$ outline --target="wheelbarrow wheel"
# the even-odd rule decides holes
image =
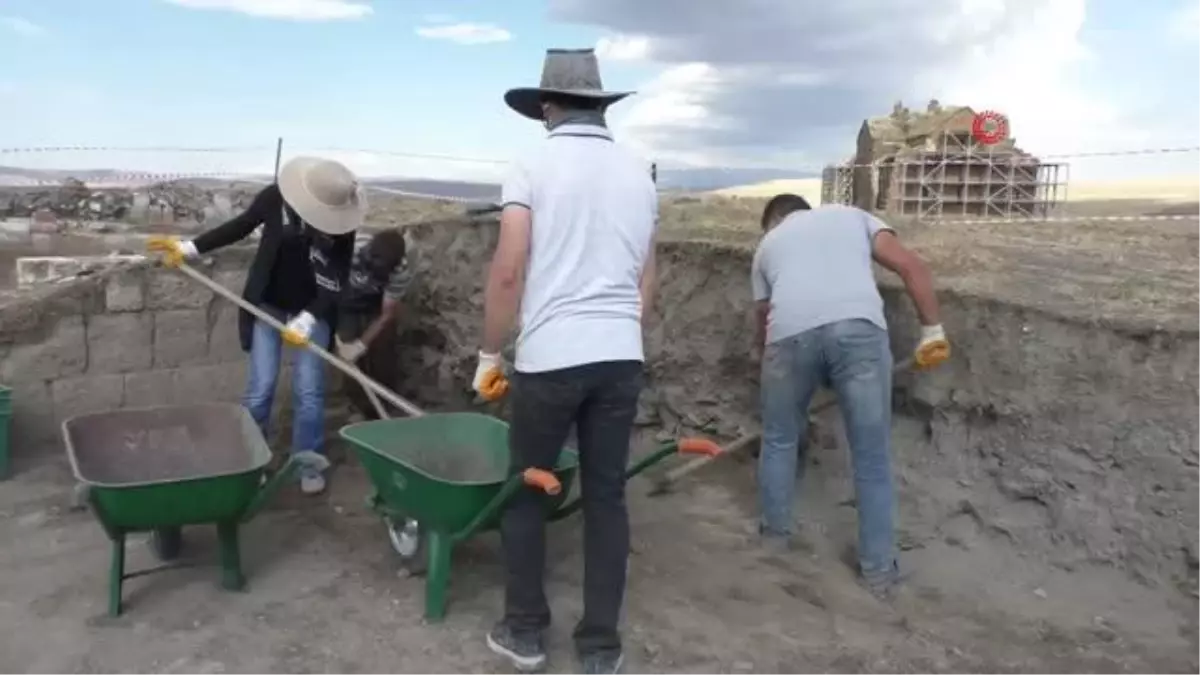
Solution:
[[[179,557],[182,546],[182,530],[178,527],[156,529],[152,531],[149,540],[150,546],[156,557],[163,561],[171,561]]]
[[[407,518],[401,520],[388,517],[385,521],[389,539],[393,549],[399,556],[403,567],[410,575],[417,576],[425,573],[427,566],[427,554],[423,529],[415,519]]]

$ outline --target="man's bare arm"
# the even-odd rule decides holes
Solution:
[[[872,252],[874,260],[887,269],[897,274],[903,282],[907,292],[913,302],[922,325],[929,326],[940,324],[938,301],[934,289],[932,275],[928,267],[921,258],[902,244],[893,232],[881,229],[874,237],[872,244]]]
[[[399,313],[400,307],[399,301],[391,298],[385,298],[383,302],[380,314],[376,317],[362,334],[361,339],[364,345],[370,345],[396,317]]]
[[[524,287],[524,277],[529,253],[532,222],[530,209],[524,205],[514,204],[505,207],[501,214],[499,241],[489,269],[485,292],[485,321],[482,351],[491,354],[499,353],[515,323]]]
[[[760,358],[765,349],[765,343],[768,323],[770,312],[770,299],[756,301],[755,324],[755,346],[758,354]]]

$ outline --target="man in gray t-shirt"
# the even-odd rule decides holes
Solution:
[[[932,367],[949,357],[949,347],[938,319],[938,307],[929,270],[917,256],[900,244],[893,230],[869,213],[850,206],[826,206],[813,210],[802,197],[784,194],[769,201],[761,223],[766,232],[753,258],[751,283],[758,314],[758,345],[762,354],[761,392],[763,433],[759,472],[760,531],[767,540],[785,541],[791,534],[793,493],[803,470],[809,403],[818,386],[826,383],[836,391],[852,456],[859,520],[858,560],[864,581],[873,594],[886,595],[897,580],[893,525],[894,500],[890,458],[890,428],[892,359],[882,301],[873,273],[872,260],[901,276],[923,325],[921,339],[913,358],[918,367]]]

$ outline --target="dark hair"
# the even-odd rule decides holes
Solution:
[[[603,112],[605,108],[605,104],[603,100],[560,93],[547,92],[541,94],[540,99],[542,103],[551,104],[566,110]]]
[[[395,268],[403,261],[406,254],[406,243],[402,231],[398,228],[391,228],[376,233],[369,242],[372,256],[378,264],[389,270]]]
[[[763,230],[767,229],[769,224],[783,218],[796,211],[803,210],[810,210],[811,206],[803,196],[787,193],[775,195],[765,206],[760,223]]]

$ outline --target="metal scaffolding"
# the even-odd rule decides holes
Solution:
[[[848,161],[838,165],[826,165],[822,171],[821,204],[852,204],[853,169],[852,162]]]
[[[978,145],[966,134],[946,132],[929,139],[925,148],[902,152],[879,161],[876,188],[878,211],[926,218],[955,217],[1023,219],[1048,217],[1057,204],[1065,198],[1066,164],[1044,162],[1029,154],[1013,149],[997,151]]]

